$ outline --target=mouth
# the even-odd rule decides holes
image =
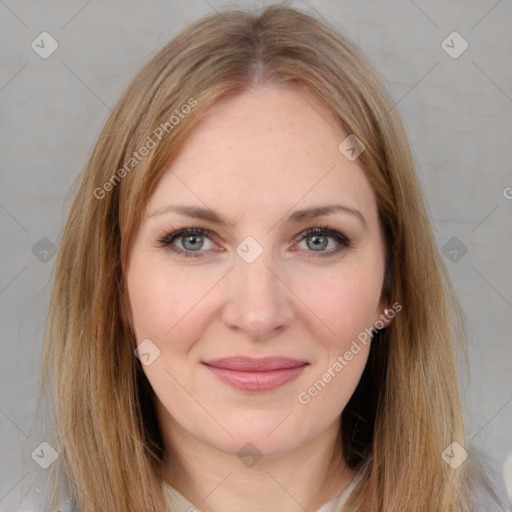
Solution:
[[[268,357],[260,358],[238,357],[231,357],[202,362],[206,367],[224,383],[236,389],[246,391],[270,391],[278,388],[298,378],[299,376],[309,364],[305,361],[284,357]]]

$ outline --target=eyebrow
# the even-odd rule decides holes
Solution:
[[[333,204],[329,205],[312,207],[295,211],[287,217],[286,222],[291,223],[298,223],[319,217],[339,213],[344,213],[352,215],[359,219],[365,228],[368,228],[366,220],[360,211],[354,208],[339,204]],[[212,209],[200,207],[175,204],[161,207],[149,214],[148,218],[154,217],[169,212],[173,212],[194,218],[208,221],[231,228],[233,227],[234,223],[230,222]]]

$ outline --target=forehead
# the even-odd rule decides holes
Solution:
[[[315,95],[283,86],[261,86],[235,96],[224,98],[213,106],[195,128],[178,156],[169,165],[148,205],[148,212],[176,201],[221,210],[228,216],[240,217],[256,214],[261,218],[267,212],[274,216],[279,212],[285,213],[289,208],[337,202],[372,213],[376,212],[374,193],[358,160],[350,161],[339,151],[338,146],[347,136],[324,104]]]

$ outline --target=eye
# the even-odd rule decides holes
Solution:
[[[215,235],[208,230],[200,228],[186,228],[170,233],[158,241],[160,245],[169,249],[176,253],[185,257],[200,257],[204,249],[209,250],[213,249]],[[323,226],[321,227],[311,228],[299,234],[294,240],[301,243],[305,240],[306,248],[306,252],[314,253],[307,257],[326,257],[338,253],[345,248],[353,246],[351,240],[343,234],[335,230]],[[331,245],[335,246],[326,252],[325,250]],[[205,240],[209,242],[210,246],[205,246]],[[329,243],[330,240],[334,240],[334,243]],[[175,244],[179,241],[179,245]]]
[[[210,231],[200,228],[186,228],[174,232],[167,235],[158,242],[163,246],[167,247],[173,251],[186,257],[198,257],[201,255],[192,253],[200,253],[203,247],[205,239],[211,241],[213,235]],[[174,245],[175,239],[181,242],[181,248]],[[207,247],[208,249],[212,247]]]
[[[333,230],[325,226],[321,226],[323,227],[311,228],[302,233],[297,237],[300,242],[305,241],[306,247],[313,250],[308,252],[317,253],[312,255],[308,255],[308,257],[327,257],[338,253],[345,248],[348,248],[352,246],[351,240],[343,234],[335,230]],[[334,249],[327,251],[323,250],[329,246],[329,239],[335,240]]]

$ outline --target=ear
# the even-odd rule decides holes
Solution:
[[[392,323],[393,319],[396,315],[402,308],[401,304],[395,301],[392,305],[390,299],[384,298],[379,302],[378,315],[376,321],[381,321],[378,323],[385,323],[383,328],[387,327]]]
[[[389,298],[383,297],[380,301],[377,310],[377,315],[375,320],[374,325],[378,322],[379,329],[383,329],[389,326],[392,321],[393,317],[395,316],[395,312],[392,307]]]

